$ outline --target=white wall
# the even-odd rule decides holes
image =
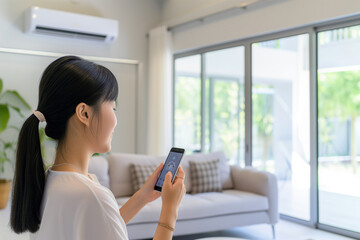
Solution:
[[[147,42],[146,35],[149,30],[159,25],[161,19],[164,24],[188,14],[196,15],[196,12],[209,7],[214,8],[215,4],[221,5],[219,0],[168,0],[164,1],[152,0],[56,0],[0,0],[0,47],[27,49],[119,58],[135,59],[141,61],[142,74],[139,79],[138,90],[138,99],[137,123],[137,143],[138,152],[145,152],[147,87],[146,75],[147,71]],[[235,14],[229,14],[205,20],[203,23],[190,24],[173,30],[174,51],[178,52],[247,37],[294,27],[360,12],[360,1],[356,0],[267,0],[266,3],[251,7],[246,10],[242,10]],[[80,40],[63,39],[24,34],[22,30],[22,17],[24,10],[33,5],[49,8],[117,19],[119,20],[119,36],[116,42],[110,45],[97,43],[86,44]],[[17,89],[22,93],[29,89],[22,88],[22,84],[17,84]],[[33,99],[29,99],[30,102],[36,102],[37,95]],[[5,86],[10,85],[5,80]]]
[[[137,137],[138,141],[137,148],[139,152],[145,152],[146,126],[146,122],[147,82],[146,78],[147,66],[147,54],[148,50],[146,34],[151,29],[157,26],[160,21],[160,4],[158,0],[77,0],[0,0],[0,47],[25,49],[74,54],[118,58],[133,59],[141,61],[140,68],[143,70],[139,78],[137,93],[138,97],[137,118],[132,120],[137,123]],[[111,44],[106,44],[81,40],[23,34],[23,13],[29,6],[36,6],[97,16],[119,20],[119,36],[115,43]],[[29,96],[27,100],[31,103],[32,107],[36,107],[37,99],[37,95],[28,93],[29,90],[28,85],[38,88],[38,79],[17,79],[15,83],[3,78],[4,82],[5,88],[15,88],[22,94]],[[0,63],[0,73],[7,69],[1,69],[2,65]],[[24,84],[24,81],[31,81]]]
[[[173,43],[175,53],[206,46],[234,40],[287,29],[357,13],[360,13],[360,1],[356,0],[345,0],[341,1],[335,0],[268,0],[253,6],[249,6],[247,10],[242,10],[206,19],[202,23],[198,22],[173,29]],[[168,24],[179,18],[181,14],[190,13],[195,16],[194,11],[203,12],[203,9],[211,9],[215,1],[208,1],[208,4],[204,1],[182,0],[181,4],[176,0],[166,0],[162,7],[162,18],[164,24]],[[218,1],[219,7],[221,6],[220,0]]]

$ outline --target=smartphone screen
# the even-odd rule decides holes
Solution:
[[[154,189],[161,192],[163,184],[164,183],[166,174],[170,171],[172,172],[172,182],[173,182],[179,166],[183,155],[185,150],[184,149],[176,148],[172,148],[164,164],[164,166],[155,185]]]

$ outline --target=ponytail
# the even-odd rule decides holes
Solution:
[[[37,106],[37,110],[42,112],[46,118],[46,123],[45,132],[47,136],[61,143],[65,135],[69,118],[74,115],[77,105],[82,102],[93,107],[96,113],[96,106],[106,101],[116,101],[118,94],[118,84],[114,75],[106,68],[102,66],[75,56],[64,56],[51,63],[45,70],[41,78],[39,89],[39,101]],[[12,229],[17,233],[21,233],[26,231],[35,232],[39,229],[41,221],[41,215],[40,211],[43,195],[45,183],[45,176],[44,165],[41,153],[39,134],[39,119],[44,120],[44,116],[36,111],[25,122],[19,134],[16,158],[16,164],[13,184],[12,201],[10,223]],[[40,118],[38,119],[34,114]]]
[[[29,231],[33,233],[37,231],[39,228],[41,220],[40,211],[45,182],[45,176],[43,160],[41,155],[41,151],[38,126],[40,121],[38,119],[33,113],[25,122],[20,131],[18,141],[15,172],[13,182],[12,201],[10,223],[14,232],[19,233]]]

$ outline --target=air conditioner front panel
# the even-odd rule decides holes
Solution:
[[[84,38],[101,40],[107,42],[112,42],[117,38],[118,22],[115,20],[85,15],[40,8],[36,7],[31,7],[26,14],[26,18],[25,31],[28,32],[45,34],[58,35],[72,37],[76,36],[79,38]]]

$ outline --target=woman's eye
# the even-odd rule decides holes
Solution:
[[[116,108],[113,108],[114,111],[116,111]]]

